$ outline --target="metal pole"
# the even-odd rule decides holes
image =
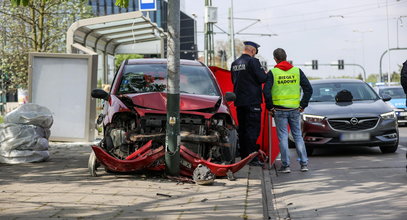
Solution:
[[[393,50],[407,50],[407,48],[391,48],[387,50],[383,52],[383,53],[380,58],[379,67],[380,81],[383,81],[382,68],[382,60],[385,54]]]
[[[388,4],[388,0],[386,0],[386,9],[387,25],[387,40],[388,51],[390,51],[390,41],[389,24],[389,19]],[[390,52],[388,55],[389,59],[387,60],[389,61],[388,68],[388,83],[390,86],[391,78],[391,71],[390,64],[391,66],[391,61]]]
[[[231,0],[231,8],[229,10],[229,18],[230,32],[229,30],[230,40],[231,54],[232,62],[236,59],[235,50],[235,42],[234,35],[235,37],[234,28],[234,23],[233,6],[233,0]]]
[[[366,77],[366,72],[363,66],[359,64],[350,64],[344,63],[344,66],[357,66],[361,68],[363,72],[364,78],[365,82],[367,78]],[[338,64],[317,64],[320,66],[338,66]],[[296,64],[296,66],[311,66],[311,64]]]
[[[175,176],[179,175],[180,169],[179,165],[180,163],[180,112],[180,92],[179,83],[180,75],[179,77],[180,61],[180,40],[179,36],[180,30],[180,0],[168,0],[168,33],[167,58],[168,62],[167,69],[168,73],[167,86],[167,112],[166,135],[165,161],[168,173]]]
[[[396,24],[397,22],[396,29],[397,43],[397,48],[399,48],[399,35],[398,37],[399,30],[398,32],[399,23],[398,25],[399,20],[401,20],[400,16],[399,19],[398,17]]]
[[[208,64],[208,26],[206,22],[205,21],[204,28],[204,62],[207,66]],[[205,7],[208,6],[209,6],[209,0],[205,0]]]
[[[366,72],[363,66],[358,64],[345,64],[343,65],[354,66],[358,66],[359,67],[363,70],[364,80],[365,82],[367,79]]]
[[[396,32],[397,36],[397,48],[399,48],[399,21],[400,21],[402,25],[402,18],[407,17],[407,16],[399,16],[397,19],[397,28],[396,26],[397,34]]]
[[[206,65],[214,65],[214,47],[213,28],[213,23],[211,22],[206,21],[205,24],[205,28],[204,32],[205,32],[204,52],[205,59],[204,61]],[[205,0],[205,7],[212,6],[212,0]],[[207,16],[209,15],[204,15]]]

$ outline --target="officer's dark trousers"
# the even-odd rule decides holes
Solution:
[[[242,159],[248,156],[249,154],[258,150],[256,144],[260,131],[261,110],[260,105],[252,105],[250,106],[239,106],[235,109],[237,109],[237,113],[239,126],[238,133],[239,137],[240,155]]]

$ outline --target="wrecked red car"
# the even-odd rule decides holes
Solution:
[[[92,97],[104,100],[104,111],[99,117],[98,122],[103,123],[103,139],[98,146],[93,146],[93,151],[89,159],[89,170],[92,176],[96,176],[96,171],[99,165],[103,165],[108,171],[125,172],[147,169],[154,170],[165,170],[164,156],[165,150],[166,109],[167,59],[134,59],[123,62],[113,81],[110,93],[98,89],[92,90]],[[237,146],[237,135],[236,126],[228,105],[228,101],[234,101],[234,93],[228,93],[223,96],[214,75],[205,65],[197,61],[181,60],[180,67],[180,129],[181,147],[180,151],[181,157],[180,166],[182,175],[191,175],[198,164],[205,164],[216,176],[225,176],[227,172],[235,172],[256,156],[257,152],[238,163],[234,163]]]

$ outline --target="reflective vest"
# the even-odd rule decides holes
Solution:
[[[271,70],[273,75],[274,80],[273,85],[271,90],[272,96],[273,105],[276,105],[288,108],[296,108],[300,107],[300,98],[301,94],[300,89],[301,89],[300,84],[300,70],[296,67],[292,67],[289,71],[284,71],[278,68],[274,68]]]

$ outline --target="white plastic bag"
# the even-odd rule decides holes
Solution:
[[[32,125],[26,125],[9,123],[0,124],[0,162],[14,164],[18,163],[35,162],[43,161],[49,159],[48,145],[48,141],[45,136],[47,136],[46,129]]]
[[[23,105],[9,113],[5,116],[4,121],[6,123],[13,123],[18,124],[35,125],[44,128],[49,128],[51,127],[53,123],[53,119],[51,111],[47,108],[36,104],[30,103],[28,103]]]

